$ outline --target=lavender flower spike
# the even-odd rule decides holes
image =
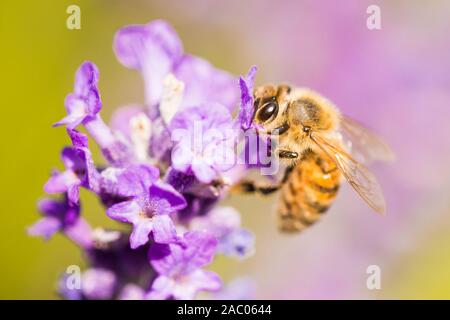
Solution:
[[[101,117],[102,102],[99,91],[99,71],[93,62],[85,61],[76,72],[73,91],[66,97],[65,104],[67,115],[54,126],[65,126],[72,143],[61,152],[64,169],[53,174],[44,186],[46,193],[58,194],[60,198],[43,200],[38,204],[42,218],[28,229],[28,234],[48,239],[59,231],[80,247],[86,258],[86,267],[81,274],[81,285],[75,285],[68,273],[61,275],[58,292],[66,299],[194,299],[199,291],[218,291],[223,284],[217,274],[203,268],[211,263],[217,253],[244,259],[254,252],[254,238],[252,233],[242,228],[239,213],[231,208],[216,207],[228,191],[227,186],[241,178],[250,166],[238,164],[237,145],[241,139],[242,128],[252,130],[254,66],[240,81],[241,97],[239,117],[233,116],[239,101],[239,89],[236,78],[227,72],[216,68],[207,60],[185,53],[181,41],[172,26],[165,21],[157,20],[144,25],[126,26],[118,31],[114,40],[114,50],[119,61],[127,67],[138,70],[143,75],[145,91],[145,105],[129,105],[119,111],[108,126]],[[121,231],[99,228],[93,230],[80,215],[80,188],[88,189],[100,202],[104,208],[98,212],[131,227]],[[95,166],[88,144],[88,136],[76,130],[81,125],[100,148],[106,161]]]
[[[173,223],[170,214],[182,209],[186,206],[186,202],[182,196],[169,185],[161,183],[154,183],[142,193],[127,201],[121,202],[110,207],[107,211],[107,215],[113,219],[119,221],[133,224],[133,231],[130,237],[130,246],[134,249],[147,243],[149,239],[149,234],[152,233],[154,241],[158,243],[165,243],[178,242],[179,240]]]
[[[182,299],[193,299],[200,290],[215,291],[220,289],[222,284],[218,275],[213,272],[200,269],[212,261],[216,248],[217,242],[214,236],[205,232],[189,232],[184,235],[186,246],[172,245],[153,245],[149,251],[149,258],[154,269],[160,275],[154,280],[152,288],[147,297],[150,299],[165,299],[169,298]]]

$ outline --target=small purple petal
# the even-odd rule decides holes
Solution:
[[[88,114],[88,108],[84,100],[80,98],[73,94],[69,94],[65,100],[65,104],[68,115],[61,120],[53,125],[55,127],[65,125],[70,129],[73,129],[82,123],[85,119]]]
[[[27,229],[27,233],[32,236],[40,236],[44,238],[46,240],[50,239],[52,236],[62,228],[62,224],[60,220],[55,217],[44,217],[39,220],[34,224]]]
[[[103,171],[101,175],[102,176],[101,181],[102,188],[108,193],[123,197],[127,197],[136,196],[147,192],[151,184],[159,178],[159,169],[149,165],[132,165],[125,169],[109,168]]]
[[[88,299],[96,300],[100,300],[111,299],[114,293],[115,288],[117,283],[117,277],[112,271],[105,269],[96,268],[92,268],[87,270],[83,272],[81,281],[82,291],[84,296]]]
[[[28,234],[42,236],[47,239],[51,237],[56,231],[61,231],[78,244],[84,247],[90,247],[90,242],[91,230],[89,225],[82,219],[80,219],[80,206],[71,203],[66,195],[62,200],[46,199],[41,200],[38,204],[39,211],[43,214],[44,218],[40,220],[28,229]]]
[[[79,202],[80,194],[79,189],[79,185],[75,184],[77,185],[70,185],[67,191],[67,196],[70,203],[73,204],[77,205]]]
[[[183,192],[188,189],[194,184],[196,180],[194,174],[190,172],[185,173],[181,171],[179,171],[171,167],[167,173],[165,179],[165,181],[169,184],[174,187],[174,189],[180,192]]]
[[[81,156],[79,152],[80,149],[78,149],[71,147],[66,147],[62,150],[61,157],[63,162],[67,170],[75,171],[84,170],[86,166],[85,160],[82,154]]]
[[[233,167],[235,158],[234,145],[236,137],[236,129],[233,124],[230,112],[224,106],[214,103],[191,107],[177,113],[169,126],[172,133],[172,139],[175,143],[171,156],[172,164],[173,168],[186,173],[190,171],[194,173],[197,179],[205,183],[209,183],[216,178],[220,170],[224,169],[228,170]],[[228,150],[231,154],[225,156],[224,150]],[[225,163],[227,159],[231,159],[230,164]]]
[[[170,151],[172,147],[172,143],[170,133],[165,122],[163,118],[159,116],[152,120],[152,130],[151,135],[150,146],[151,156],[162,161],[166,162],[170,162]]]
[[[50,199],[46,198],[39,201],[37,206],[39,211],[40,212],[44,214],[46,216],[59,216],[64,213],[65,213],[67,208],[66,206],[63,202],[57,201],[54,199]]]
[[[238,229],[225,236],[219,240],[219,244],[217,250],[222,253],[228,256],[231,256],[243,259],[254,254],[254,238],[253,234],[249,231],[244,229]]]
[[[150,261],[153,260],[160,260],[165,258],[172,254],[171,247],[169,244],[155,243],[153,244],[152,244],[150,249],[148,252],[148,257]]]
[[[195,106],[207,102],[217,102],[227,107],[231,112],[235,108],[237,103],[239,94],[236,85],[236,78],[224,71],[213,67],[209,62],[201,58],[189,55],[185,55],[179,63],[175,71],[175,76],[180,80],[185,83],[185,88],[182,103],[182,108]]]
[[[152,289],[146,298],[153,299],[166,299],[170,297],[180,300],[189,300],[194,299],[196,294],[201,290],[216,291],[221,288],[222,283],[218,275],[213,272],[198,269],[183,278],[183,281],[178,281],[175,279],[164,276],[160,276],[153,282]]]
[[[197,217],[192,220],[190,225],[193,230],[201,230],[209,232],[214,235],[218,238],[221,238],[240,228],[241,222],[240,215],[238,211],[232,207],[216,207],[207,214],[202,216]]]
[[[98,114],[88,119],[88,121],[83,122],[86,129],[98,145],[99,145],[104,156],[108,161],[114,165],[120,166],[131,163],[132,155],[127,146],[114,135],[111,129],[107,126],[103,120]]]
[[[186,258],[185,273],[195,268],[204,266],[212,262],[215,252],[217,246],[217,242],[216,238],[212,235],[208,233],[204,232],[189,232],[184,235],[185,242],[189,245],[184,250],[184,257]]]
[[[69,129],[73,129],[85,121],[93,118],[101,110],[102,104],[98,88],[98,82],[99,76],[97,67],[92,63],[86,60],[79,68],[76,73],[75,79],[74,92],[66,97],[65,104],[68,115],[53,126],[66,125]]]
[[[76,186],[81,184],[81,182],[77,176],[71,171],[68,170],[61,173],[56,173],[52,176],[50,178],[44,186],[44,191],[50,194],[63,193],[68,191],[71,186]]]
[[[250,128],[253,116],[254,109],[253,100],[253,93],[254,79],[257,69],[254,65],[249,71],[246,78],[240,77],[239,82],[240,87],[241,91],[241,101],[240,108],[238,116],[238,121],[243,129],[247,129]]]
[[[149,235],[150,233],[153,229],[154,224],[152,219],[144,218],[134,224],[133,226],[133,230],[130,237],[130,248],[135,249],[147,243],[149,239]]]
[[[99,79],[99,73],[98,69],[96,65],[88,61],[86,61],[81,65],[77,71],[75,78],[74,93],[80,96],[88,96],[91,90],[97,86]]]
[[[210,166],[209,165],[199,161],[198,161],[192,164],[192,170],[198,179],[200,181],[207,184],[209,183],[217,177],[217,171],[216,171]]]
[[[109,123],[113,131],[119,132],[125,137],[129,139],[131,136],[131,119],[136,116],[144,112],[144,108],[140,106],[136,105],[131,105],[129,106],[121,107],[116,110],[113,114]]]
[[[138,203],[133,200],[129,200],[131,201],[126,201],[118,203],[107,209],[107,215],[111,218],[118,221],[123,222],[134,223],[138,221],[141,209]]]
[[[154,241],[157,243],[174,243],[179,241],[176,231],[175,226],[173,223],[171,218],[167,215],[157,215],[152,218],[153,223],[153,227],[152,232]]]
[[[92,247],[93,241],[92,233],[92,229],[85,219],[79,217],[74,223],[70,225],[65,228],[64,233],[74,242],[82,248],[86,249]]]
[[[198,268],[210,263],[214,256],[217,244],[215,237],[208,233],[204,232],[189,232],[184,235],[185,246],[173,244],[170,245],[170,255],[162,255],[161,247],[157,246],[154,250],[154,246],[150,247],[149,253],[149,257],[154,268],[159,274],[173,276],[189,274]]]
[[[132,200],[121,202],[110,207],[107,211],[107,215],[113,219],[123,222],[133,223],[133,231],[130,238],[130,244],[133,249],[138,247],[148,242],[150,232],[154,231],[153,235],[156,242],[179,242],[175,229],[169,216],[163,217],[163,216],[174,212],[186,206],[186,203],[183,197],[169,185],[161,183],[154,183],[147,190],[141,186],[142,193],[132,198]]]
[[[215,273],[211,271],[199,269],[190,274],[187,281],[182,285],[177,288],[178,289],[174,295],[175,299],[193,299],[196,293],[202,290],[211,291],[217,291],[222,287],[222,282],[219,276]]]
[[[88,148],[88,137],[84,134],[76,130],[68,129],[67,130],[68,134],[72,142],[72,145],[76,148]]]
[[[189,170],[191,166],[194,161],[194,154],[187,144],[183,144],[183,142],[179,142],[172,150],[172,154],[171,157],[172,167],[176,170],[185,173],[189,172],[191,170]]]
[[[170,211],[165,213],[171,213],[185,208],[187,204],[183,196],[178,192],[170,185],[156,182],[150,186],[149,191],[150,196],[155,199],[163,199],[168,202],[170,206]],[[157,213],[161,214],[164,212],[159,212]]]

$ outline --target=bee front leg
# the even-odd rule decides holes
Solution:
[[[281,188],[288,179],[290,175],[294,168],[294,166],[290,166],[284,171],[283,178],[279,180],[272,183],[265,183],[259,182],[252,180],[242,180],[233,186],[232,185],[231,191],[237,193],[258,193],[264,195],[268,195],[273,193],[281,189]]]
[[[288,150],[279,150],[278,153],[279,158],[282,159],[295,159],[299,158],[299,154],[296,152]]]

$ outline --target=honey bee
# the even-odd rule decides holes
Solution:
[[[256,192],[267,194],[280,190],[277,212],[279,229],[285,232],[293,232],[300,231],[315,223],[330,207],[337,195],[343,177],[350,185],[375,212],[382,214],[386,211],[384,198],[380,187],[373,174],[359,161],[353,157],[359,156],[366,163],[376,160],[391,161],[394,157],[390,148],[376,135],[355,121],[341,114],[334,104],[314,91],[304,88],[292,88],[287,85],[267,85],[256,88],[254,92],[254,111],[253,122],[260,128],[259,133],[272,137],[277,134],[278,143],[274,151],[286,168],[282,181],[274,185],[259,185],[251,181],[241,181],[240,186],[245,192]]]

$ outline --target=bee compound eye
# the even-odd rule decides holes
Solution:
[[[271,101],[262,106],[260,110],[258,111],[257,115],[257,119],[262,122],[265,122],[277,115],[278,111],[278,105],[276,101]]]

